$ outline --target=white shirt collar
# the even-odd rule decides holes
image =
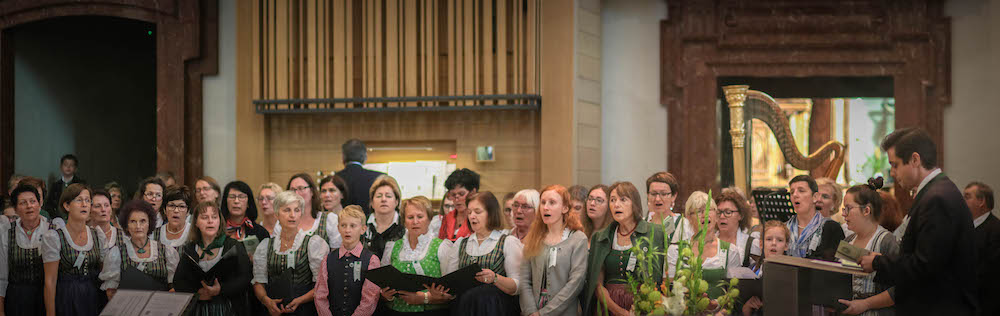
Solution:
[[[982,215],[974,219],[973,224],[974,222],[974,227],[976,228],[986,221],[991,214],[991,212],[987,212]]]
[[[369,216],[367,222],[368,224],[377,225],[375,217],[376,217],[374,212],[372,212]],[[399,223],[399,214],[398,212],[394,212],[393,224],[394,223]]]
[[[942,172],[940,168],[936,168],[928,174],[921,182],[917,188],[911,195],[915,197],[923,188],[925,186],[935,177]]]
[[[67,185],[74,179],[75,175],[73,175],[68,178],[62,177],[61,180],[63,181],[64,185]]]
[[[364,165],[360,162],[355,161],[352,161],[345,163],[345,168],[348,165],[355,164],[361,166],[362,166]]]

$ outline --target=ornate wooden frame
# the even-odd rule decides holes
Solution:
[[[668,19],[661,22],[661,103],[668,107],[668,169],[681,183],[681,201],[694,190],[719,189],[719,135],[730,137],[719,130],[716,103],[722,91],[717,82],[720,77],[743,76],[749,77],[892,76],[897,109],[896,122],[897,127],[918,126],[925,128],[940,145],[943,135],[943,109],[950,104],[950,19],[944,16],[943,0],[890,1],[860,0],[846,2],[833,0],[681,0],[668,2]],[[938,146],[939,156],[943,158],[942,146]]]
[[[0,2],[0,174],[3,190],[7,190],[6,180],[13,172],[14,153],[13,102],[13,57],[11,40],[4,40],[3,31],[18,25],[58,17],[82,15],[113,16],[149,22],[156,25],[156,78],[157,100],[156,105],[157,171],[174,171],[179,183],[199,177],[203,174],[202,99],[202,77],[218,73],[218,0],[195,1],[175,0],[9,0]]]

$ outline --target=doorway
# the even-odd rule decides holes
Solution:
[[[74,153],[79,159],[78,175],[93,187],[98,188],[111,181],[116,181],[131,193],[140,179],[156,172],[157,87],[156,82],[156,24],[130,19],[102,16],[74,16],[55,18],[24,24],[5,30],[5,35],[12,38],[14,75],[14,173],[43,178],[50,183],[59,177],[59,158],[65,154]]]

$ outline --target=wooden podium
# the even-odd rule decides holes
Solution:
[[[813,305],[818,305],[833,308],[840,312],[846,308],[838,299],[852,299],[852,276],[868,276],[863,271],[842,267],[839,263],[813,260],[780,255],[767,258],[764,263],[763,293],[765,301],[764,316],[813,315]]]

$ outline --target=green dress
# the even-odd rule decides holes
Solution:
[[[409,246],[404,243],[404,239],[396,240],[394,244],[391,255],[391,265],[401,272],[409,274],[417,274],[436,278],[442,276],[440,261],[438,257],[438,249],[443,241],[437,238],[433,238],[430,243],[426,253],[422,259],[418,261],[403,261],[398,259],[402,249]],[[446,308],[446,305],[429,304],[427,305],[411,305],[400,299],[389,302],[389,307],[395,311],[407,313],[414,312],[421,312]],[[417,268],[419,266],[423,273],[418,273]]]

